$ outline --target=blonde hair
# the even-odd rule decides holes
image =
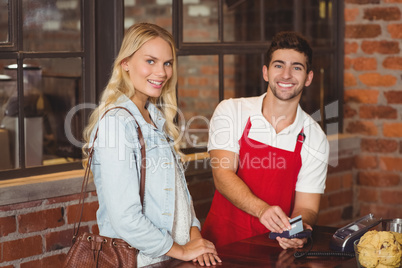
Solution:
[[[89,119],[89,123],[84,130],[83,136],[86,143],[83,147],[83,165],[86,166],[88,158],[87,150],[89,146],[90,136],[98,120],[107,109],[114,104],[119,97],[123,94],[130,98],[135,94],[135,89],[127,72],[124,71],[121,65],[123,61],[129,58],[148,41],[154,38],[159,37],[165,40],[170,46],[172,50],[173,60],[173,72],[172,76],[163,87],[161,95],[157,98],[150,97],[149,101],[154,104],[160,109],[166,120],[164,131],[169,135],[173,137],[175,141],[175,150],[180,153],[178,140],[179,134],[178,127],[174,124],[174,119],[177,113],[176,87],[177,79],[177,64],[175,46],[173,36],[166,30],[154,24],[148,23],[138,23],[130,27],[125,34],[120,50],[114,62],[113,69],[110,79],[101,97],[100,104],[92,113]]]

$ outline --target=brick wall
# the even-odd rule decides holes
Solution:
[[[80,208],[78,204],[79,194],[21,203],[10,205],[0,206],[0,267],[15,268],[49,268],[60,267],[71,244],[71,240],[73,232],[73,227],[77,213]],[[212,200],[214,189],[209,162],[202,160],[194,161],[187,165],[186,176],[188,182],[189,188],[194,200],[194,206],[198,217],[203,222],[209,210],[210,204]],[[96,222],[96,211],[98,207],[96,192],[90,192],[85,199],[84,214],[81,226],[79,231],[88,231],[98,233],[98,228]]]
[[[360,138],[360,154],[350,160],[356,173],[355,178],[356,186],[355,191],[354,216],[362,216],[372,212],[378,217],[389,218],[402,217],[402,122],[402,14],[402,0],[345,0],[345,38],[344,121],[344,132],[356,135]]]

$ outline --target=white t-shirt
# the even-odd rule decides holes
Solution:
[[[301,149],[302,166],[299,173],[296,185],[296,191],[310,193],[324,193],[329,153],[329,144],[326,136],[317,122],[313,119],[298,106],[295,122],[277,134],[274,128],[265,118],[262,114],[262,104],[266,93],[258,97],[241,98],[224,100],[217,107],[210,122],[208,151],[217,149],[230,151],[239,154],[240,147],[238,142],[243,135],[243,131],[249,118],[252,124],[248,137],[249,138],[273,147],[294,152],[298,135],[303,127],[306,138]],[[284,118],[277,118],[277,122]]]

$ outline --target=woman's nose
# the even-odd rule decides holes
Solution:
[[[160,65],[158,64],[155,71],[155,74],[161,77],[166,77],[166,74],[165,65],[163,64]]]

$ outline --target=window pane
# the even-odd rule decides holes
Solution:
[[[77,140],[81,140],[82,127],[80,121],[81,115],[77,114],[69,120],[66,118],[71,108],[82,102],[81,81],[81,59],[75,58],[69,59],[35,59],[25,60],[24,65],[28,67],[24,70],[24,109],[25,117],[24,121],[25,131],[25,148],[26,160],[25,162],[27,167],[63,163],[79,160],[81,152],[80,144],[74,142],[69,136],[73,136]],[[15,105],[7,111],[8,125],[10,129],[14,126],[18,126],[18,106]],[[66,119],[69,124],[67,128],[64,126]],[[18,153],[17,145],[12,151]],[[12,74],[12,69],[8,71]]]
[[[80,0],[70,0],[66,1],[60,0],[43,0],[39,1],[23,0],[23,41],[23,48],[27,51],[81,51],[81,40],[80,21],[81,15]]]
[[[218,56],[181,56],[178,58],[179,62],[178,96],[179,118],[179,125],[181,126],[182,142],[181,148],[194,147],[206,147],[208,139],[208,128],[210,119],[214,110],[219,102],[218,67]]]
[[[8,43],[10,42],[10,38],[9,27],[10,26],[9,21],[9,0],[0,0],[0,43]]]
[[[261,27],[260,4],[260,0],[249,0],[247,1],[225,1],[224,8],[224,42],[243,41],[261,41]]]
[[[183,0],[183,42],[218,42],[218,0],[213,0],[193,1]]]
[[[265,36],[266,40],[271,40],[276,33],[280,31],[289,31],[294,30],[300,32],[310,40],[312,46],[322,46],[326,47],[334,45],[333,33],[334,25],[334,11],[333,4],[334,0],[318,0],[314,1],[306,0],[276,0],[274,1],[265,1]]]
[[[334,58],[332,54],[324,53],[326,54],[315,54],[313,62],[313,67],[314,77],[312,83],[309,87],[305,88],[301,100],[301,106],[308,114],[313,115],[313,118],[317,121],[322,121],[322,117],[325,117],[324,110],[325,112],[325,105],[331,104],[335,101],[339,100],[338,94],[336,90],[331,90],[333,86],[331,81],[335,81],[335,73],[329,70],[334,70],[333,61],[334,63]]]
[[[242,97],[256,96],[260,95],[266,91],[266,87],[262,88],[262,68],[261,55],[257,54],[250,54],[246,55],[224,55],[224,99]]]
[[[146,1],[124,0],[124,8],[125,16],[124,25],[125,29],[129,28],[132,25],[139,22],[145,22],[154,23],[162,27],[171,32],[172,32],[172,4],[173,0],[150,0]]]
[[[0,146],[1,150],[0,157],[0,170],[5,170],[14,168],[18,162],[18,157],[16,161],[15,151],[16,141],[18,141],[15,131],[16,130],[15,126],[8,126],[9,119],[7,118],[7,114],[15,100],[17,96],[17,83],[16,78],[11,76],[7,74],[5,67],[16,63],[15,61],[7,60],[0,60]]]

